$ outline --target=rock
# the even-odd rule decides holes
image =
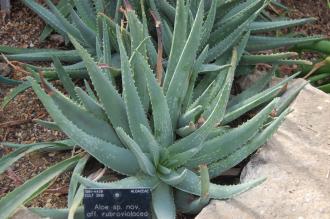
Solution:
[[[267,180],[262,184],[253,189],[230,200],[224,201],[213,201],[206,207],[202,211],[195,219],[237,219],[248,219],[265,218],[269,219],[278,218],[306,218],[330,219],[330,108],[330,96],[315,88],[308,84],[301,92],[291,106],[294,111],[288,116],[274,136],[252,158],[242,172],[241,177],[242,182],[257,178],[266,176]]]
[[[65,40],[63,36],[59,34],[53,34],[51,35],[50,36],[50,40],[60,44],[64,44],[65,42]]]
[[[0,75],[5,76],[10,76],[12,72],[12,69],[11,68],[8,64],[4,63],[0,63]]]

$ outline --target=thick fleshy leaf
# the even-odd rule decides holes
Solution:
[[[23,0],[24,5],[25,4],[36,13],[49,25],[62,35],[66,35],[65,30],[65,29],[58,18],[52,12],[45,8],[35,1],[33,0]]]
[[[292,102],[303,88],[308,84],[307,80],[305,83],[303,83],[293,86],[290,88],[281,96],[279,101],[276,107],[276,111],[277,115],[281,114]]]
[[[137,53],[136,56],[139,60],[142,67],[143,65],[145,75],[147,82],[147,86],[150,98],[152,109],[152,114],[154,125],[154,135],[156,139],[160,144],[160,145],[165,147],[171,144],[174,140],[173,131],[171,120],[167,103],[163,91],[157,82],[155,77],[152,71],[144,57],[141,54]]]
[[[239,163],[255,151],[261,146],[271,137],[281,124],[285,118],[285,116],[289,113],[289,109],[287,109],[266,128],[257,135],[246,144],[242,146],[239,150],[237,150],[233,153],[227,157],[223,159],[213,163],[209,166],[210,173],[210,177],[213,178],[220,175],[220,174],[234,166]]]
[[[177,171],[171,170],[169,173],[165,174],[159,175],[159,177],[163,182],[167,184],[174,185],[181,183],[185,178],[187,173],[187,169],[181,169]]]
[[[71,18],[77,28],[80,32],[82,37],[91,49],[93,51],[96,46],[96,34],[94,30],[92,29],[85,23],[83,21],[76,12],[72,9],[71,10]]]
[[[172,41],[171,52],[170,52],[168,64],[163,86],[165,94],[171,81],[176,67],[178,63],[181,52],[185,44],[186,38],[187,28],[188,10],[186,6],[184,4],[184,0],[177,1],[175,20],[173,35]]]
[[[126,134],[122,128],[116,128],[116,130],[122,142],[126,143],[125,144],[135,156],[137,160],[142,171],[147,174],[151,176],[154,176],[156,172],[155,168],[153,164],[149,159],[143,152],[138,144]]]
[[[324,37],[317,36],[309,37],[281,37],[261,36],[251,36],[248,43],[247,48],[248,51],[255,51],[266,50],[283,47],[286,46],[293,46],[293,45],[309,43],[318,41],[323,39]]]
[[[176,211],[174,201],[172,188],[168,185],[164,183],[160,183],[154,191],[153,190],[152,196],[152,200],[153,212],[154,212],[157,219],[175,219],[176,217]]]
[[[49,148],[53,146],[56,146],[56,144],[46,143],[44,144],[26,145],[16,149],[16,150],[12,152],[7,154],[0,158],[0,174],[1,174],[5,171],[15,162],[24,156],[31,152],[46,148]]]
[[[180,153],[184,152],[188,150],[196,147],[200,147],[201,143],[204,141],[215,124],[222,120],[229,96],[231,88],[234,75],[234,71],[236,66],[232,66],[229,72],[226,80],[222,88],[216,97],[217,102],[212,112],[208,118],[203,125],[190,135],[176,142],[172,145],[169,148],[170,153],[177,156],[179,152]],[[237,59],[237,54],[236,50],[233,50],[233,54],[232,58],[233,64]]]
[[[94,188],[115,189],[119,189],[144,188],[149,188],[153,190],[160,183],[158,177],[140,176],[128,177],[117,181],[105,182],[97,182],[87,178],[75,175],[74,177],[77,177],[79,182],[85,186],[89,188]]]
[[[22,61],[26,62],[33,61],[52,61],[52,57],[57,57],[62,61],[68,62],[72,62],[81,61],[81,59],[78,53],[74,50],[62,50],[64,51],[58,50],[54,50],[56,51],[35,52],[31,53],[23,53],[7,55],[8,60]]]
[[[84,109],[79,105],[75,102],[72,101],[50,85],[48,85],[51,93],[50,95],[54,102],[62,112],[65,117],[67,118],[74,124],[82,130],[90,135],[98,138],[107,142],[120,146],[121,143],[112,127],[108,122],[98,118]]]
[[[87,111],[88,111],[97,117],[105,121],[108,121],[108,118],[102,106],[89,95],[79,87],[76,87],[75,90],[81,102]]]
[[[125,103],[130,130],[134,139],[140,146],[143,151],[147,151],[145,144],[147,143],[141,130],[140,125],[141,124],[150,129],[148,121],[145,112],[138,94],[138,92],[134,82],[133,75],[131,70],[130,65],[126,51],[124,47],[120,32],[120,31],[117,27],[117,38],[120,51],[121,63],[122,80],[123,92],[123,98]]]
[[[29,208],[29,210],[38,215],[41,217],[45,218],[60,219],[68,219],[69,209],[65,209],[47,208]],[[84,218],[84,211],[83,207],[79,207],[76,211],[75,216],[75,218]]]
[[[204,1],[200,1],[200,5],[189,36],[180,56],[179,60],[174,71],[173,76],[169,84],[168,89],[166,93],[166,97],[170,112],[172,124],[174,128],[177,126],[177,119],[180,114],[181,108],[181,104],[186,93],[188,86],[188,80],[194,61],[196,57],[197,50],[200,44],[200,40],[202,29],[203,18],[204,8]]]
[[[279,99],[276,99],[267,105],[264,109],[251,119],[237,128],[234,128],[222,135],[211,139],[203,144],[203,147],[198,154],[197,154],[185,165],[191,168],[195,168],[202,164],[208,164],[215,161],[222,159],[228,156],[244,145],[258,133],[262,126],[267,120],[270,114],[275,107]],[[240,136],[239,138],[236,136]]]
[[[48,185],[50,181],[63,172],[74,165],[80,158],[80,156],[76,156],[71,158],[70,158],[59,163],[49,168],[41,173],[35,177],[27,181],[22,185],[17,188],[13,191],[9,193],[4,197],[0,201],[0,218],[7,218],[11,216],[20,205],[25,204],[23,203],[31,197],[29,196],[35,196],[38,191]]]
[[[313,18],[305,18],[301,19],[289,20],[271,21],[269,22],[261,21],[256,21],[252,23],[251,22],[250,28],[251,32],[256,33],[260,32],[264,32],[276,30],[284,28],[301,25],[306,23],[315,21],[317,19]]]
[[[215,199],[227,199],[246,191],[258,185],[264,181],[265,180],[263,177],[262,179],[258,179],[236,185],[219,185],[211,183],[210,185],[209,192],[209,197]],[[173,185],[172,186],[179,190],[195,195],[199,196],[202,194],[201,187],[201,181],[200,177],[195,174],[194,172],[188,171],[186,176],[184,180],[179,184]]]
[[[254,108],[260,105],[269,101],[281,93],[281,91],[285,85],[286,84],[295,77],[301,73],[299,72],[295,74],[294,74],[286,79],[282,80],[281,82],[276,85],[261,92],[255,95],[232,106],[228,108],[225,116],[222,122],[222,124],[226,124],[234,120],[245,113]]]
[[[185,111],[186,111],[188,106],[191,104],[193,95],[194,88],[196,84],[196,82],[198,75],[203,69],[202,69],[204,65],[203,64],[205,61],[206,57],[208,53],[208,48],[209,50],[208,44],[202,51],[195,62],[189,79],[187,91],[182,104],[182,110]]]
[[[196,214],[201,211],[203,207],[204,207],[208,204],[209,200],[209,194],[210,180],[207,167],[206,165],[201,165],[200,167],[201,177],[200,175],[201,185],[201,193],[200,197],[194,200],[192,199],[194,198],[192,195],[182,191],[177,191],[175,196],[176,200],[176,204],[177,204],[180,211],[181,212],[185,213]]]
[[[29,88],[31,87],[31,83],[27,81],[25,82],[24,82],[11,90],[9,94],[6,95],[3,99],[2,104],[1,102],[1,107],[2,109],[6,107],[10,101],[14,99],[17,95],[23,92]]]
[[[275,69],[271,72],[267,73],[259,79],[249,87],[247,89],[235,96],[232,96],[228,104],[228,107],[230,107],[255,95],[262,91],[263,89],[267,87],[267,84],[269,84],[275,72],[274,70],[277,68],[273,68]]]
[[[113,86],[111,81],[104,75],[102,71],[97,65],[92,58],[84,48],[72,37],[69,37],[84,61],[89,74],[99,98],[111,122],[114,127],[121,127],[126,131],[124,132],[130,133],[127,118],[126,112],[126,108],[124,102],[122,98],[118,93],[115,87]]]
[[[67,203],[69,209],[71,207],[76,193],[78,188],[78,181],[76,177],[71,177],[69,185],[68,198],[67,196],[68,204]],[[72,173],[72,175],[79,175],[83,172],[87,162],[89,158],[89,155],[86,155],[82,158],[81,158],[75,167]]]
[[[141,129],[145,136],[148,142],[147,146],[151,155],[153,159],[154,166],[157,167],[159,162],[161,150],[162,150],[161,146],[159,144],[151,133],[149,129],[142,125],[141,124]]]
[[[60,62],[60,61],[57,57],[53,57],[53,60],[54,66],[59,78],[60,79],[63,86],[68,93],[71,98],[76,101],[78,100],[77,94],[76,93],[74,89],[74,84],[71,79],[69,75],[68,75]]]
[[[78,12],[82,19],[90,28],[95,29],[96,29],[96,18],[95,11],[92,5],[92,1],[80,0],[73,0],[74,2]]]
[[[24,147],[30,147],[40,145],[48,145],[48,147],[43,148],[45,149],[40,149],[40,151],[46,151],[59,150],[57,151],[71,150],[75,145],[75,144],[72,140],[68,139],[63,140],[51,142],[44,142],[28,144],[24,144],[20,143],[21,144],[9,142],[2,142],[2,145],[12,148],[16,148],[16,149]]]
[[[87,133],[70,121],[63,113],[54,102],[40,87],[36,82],[31,79],[30,80],[32,83],[33,88],[39,98],[51,116],[59,127],[74,141],[82,148],[84,149],[99,161],[110,168],[123,174],[129,175],[133,175],[139,170],[137,161],[134,156],[130,151],[120,147],[113,145]],[[122,162],[123,159],[126,159],[130,162]]]
[[[217,5],[217,0],[212,0],[211,7],[210,5],[210,9],[207,13],[207,17],[203,25],[203,29],[202,34],[200,48],[203,48],[207,43],[209,39],[211,31],[212,31],[215,19],[215,17],[217,10],[216,3]]]

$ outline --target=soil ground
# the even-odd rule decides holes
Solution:
[[[64,134],[56,131],[51,131],[40,126],[33,122],[33,119],[40,118],[47,119],[48,116],[42,105],[31,90],[28,90],[22,94],[17,96],[7,107],[0,111],[0,142],[6,141],[20,143],[27,143],[49,141],[66,138]],[[13,6],[10,18],[3,23],[0,28],[0,45],[7,45],[26,48],[31,47],[56,47],[62,46],[56,41],[39,42],[39,36],[45,24],[32,12],[28,9],[18,0],[12,2]],[[26,180],[36,175],[53,164],[70,156],[72,153],[35,153],[28,155],[21,159],[12,166],[10,171],[6,172],[0,176],[0,198],[12,190]],[[319,34],[330,36],[330,14],[326,4],[326,0],[282,0],[283,3],[293,10],[289,10],[288,17],[297,18],[313,16],[318,18],[317,22],[302,27],[298,27],[297,30],[308,35]],[[66,196],[68,181],[70,178],[70,171],[58,177],[51,188],[28,204],[28,206],[61,208],[66,207]],[[1,68],[8,68],[7,73],[16,79],[26,76],[24,73],[14,71],[1,63]],[[0,85],[0,103],[11,87]],[[0,157],[11,151],[0,146]]]
[[[327,5],[327,0],[280,0],[283,4],[290,8],[289,13],[288,11],[288,16],[292,18],[300,18],[313,17],[318,18],[316,22],[297,27],[294,29],[307,35],[324,35],[330,37],[330,9]]]
[[[48,116],[42,105],[30,88],[29,90],[18,96],[3,109],[0,110],[0,142],[5,141],[19,143],[31,143],[36,142],[51,141],[65,138],[63,133],[49,130],[38,125],[31,120],[39,118],[47,119]],[[0,28],[0,45],[6,45],[25,48],[34,47],[58,47],[55,42],[51,41],[43,42],[39,42],[39,36],[44,26],[44,24],[40,18],[22,4],[20,0],[12,1],[13,5],[10,18],[4,21]],[[12,166],[10,170],[0,176],[0,198],[23,182],[36,175],[50,166],[70,156],[70,153],[53,153],[33,153],[22,158]],[[70,173],[66,173],[56,179],[53,185],[49,190],[32,201],[28,206],[41,207],[53,207],[62,208],[66,206],[66,192]],[[15,71],[2,63],[2,68],[7,68],[7,73],[16,79],[26,76],[24,73]],[[10,91],[11,87],[0,85],[0,103],[4,97]],[[0,148],[0,156],[9,152],[9,149]]]

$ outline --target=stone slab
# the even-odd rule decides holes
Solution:
[[[261,218],[272,219],[330,219],[330,101],[330,95],[324,93],[308,84],[301,92],[291,106],[294,111],[288,116],[274,136],[253,157],[241,173],[241,181],[246,181],[260,177],[267,177],[266,181],[257,187],[235,198],[225,201],[213,201],[206,207],[202,211],[195,219],[257,219]]]

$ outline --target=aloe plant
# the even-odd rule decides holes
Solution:
[[[327,93],[330,93],[330,56],[329,58],[330,52],[330,40],[321,40],[321,41],[299,45],[297,45],[292,49],[300,53],[306,51],[318,53],[320,57],[318,60],[314,61],[313,65],[301,65],[300,67],[302,71],[302,75],[304,78],[309,80],[312,85]]]
[[[303,77],[311,82],[311,84],[323,91],[327,93],[330,93],[330,56],[328,56],[322,61],[314,64],[313,68],[310,68],[306,75]]]
[[[206,59],[206,63],[203,67],[206,73],[212,71],[213,63],[216,58],[221,56],[224,52],[230,50],[244,31],[247,44],[243,56],[244,64],[239,63],[237,76],[248,74],[252,72],[256,62],[262,62],[266,61],[270,64],[298,64],[303,63],[310,66],[310,62],[292,59],[293,53],[287,56],[272,54],[273,60],[263,56],[255,57],[253,62],[249,63],[249,53],[298,44],[317,41],[323,37],[280,37],[262,36],[263,32],[304,24],[316,20],[312,18],[278,21],[262,21],[261,14],[270,2],[269,0],[247,1],[241,1],[206,1],[206,7],[205,11],[207,15],[204,26],[201,45],[199,51],[208,43],[209,49]],[[68,43],[69,41],[68,34],[74,36],[84,48],[88,50],[99,64],[107,69],[113,78],[120,74],[120,68],[119,50],[113,30],[118,26],[123,15],[119,10],[122,6],[123,1],[119,0],[110,3],[104,0],[93,1],[89,0],[81,0],[61,1],[55,6],[50,0],[46,1],[48,9],[32,0],[24,0],[23,2],[40,16],[48,25],[42,35],[43,40],[49,34],[52,29],[63,35]],[[54,56],[67,63],[64,67],[65,72],[72,78],[85,78],[89,76],[76,50],[32,49],[11,48],[6,46],[0,46],[0,52],[4,53],[9,60],[15,60],[27,62],[40,61],[51,61]],[[165,54],[168,59],[177,59],[175,55],[169,57],[175,26],[174,22],[175,12],[175,3],[164,0],[159,1],[149,0],[145,2],[132,1],[134,8],[140,11],[137,16],[145,22],[138,28],[143,28],[146,32],[154,26],[153,20],[147,19],[146,11],[151,10],[155,12],[156,17],[161,23],[161,36]],[[19,93],[31,86],[30,82],[24,81],[17,81],[0,76],[0,82],[10,84],[21,84],[7,96],[2,104],[2,108]],[[157,67],[155,55],[156,51],[154,43],[157,39],[152,39],[147,33],[145,41],[148,53],[152,54],[148,62],[153,70]],[[45,79],[56,79],[57,75],[54,67],[42,68],[25,63],[26,68],[44,72]],[[188,5],[190,11],[188,15],[190,23],[197,10],[197,0]],[[137,34],[136,31],[131,33],[125,30],[125,42],[129,39],[131,34]],[[215,74],[209,74],[204,77],[211,81],[215,79]],[[175,47],[179,48],[184,42],[176,42]],[[173,64],[167,75],[171,75],[173,71]],[[169,81],[165,78],[165,90]],[[111,31],[101,31],[108,27]],[[271,1],[274,5],[277,1]],[[205,89],[206,84],[201,87]]]
[[[192,4],[181,0],[176,3],[174,26],[170,39],[163,42],[170,44],[166,62],[160,62],[159,56],[151,43],[144,11],[141,22],[131,5],[126,2],[127,30],[116,25],[109,31],[106,17],[101,16],[102,25],[101,29],[104,45],[98,53],[103,53],[105,63],[109,63],[109,50],[110,34],[115,34],[116,44],[120,57],[120,80],[115,80],[112,74],[100,64],[93,53],[78,39],[71,35],[68,36],[87,71],[96,93],[86,84],[86,91],[74,85],[58,57],[53,57],[54,66],[68,96],[57,90],[42,74],[38,75],[31,69],[33,77],[29,77],[28,81],[52,118],[54,122],[38,121],[44,126],[61,130],[70,138],[60,142],[23,145],[5,143],[3,144],[17,149],[0,159],[4,166],[0,169],[0,173],[26,153],[38,150],[71,150],[75,145],[84,150],[86,155],[81,154],[57,164],[24,184],[0,200],[0,218],[10,217],[15,211],[17,207],[27,202],[46,189],[50,184],[51,179],[75,164],[69,188],[68,209],[48,209],[32,208],[31,210],[44,217],[81,218],[83,210],[81,206],[83,188],[89,187],[112,188],[126,188],[147,187],[152,190],[152,208],[155,218],[176,218],[176,212],[197,213],[212,199],[226,199],[252,188],[266,179],[262,178],[236,185],[217,185],[209,181],[238,164],[267,141],[276,130],[289,112],[287,106],[302,87],[296,88],[279,98],[283,92],[283,88],[296,74],[271,87],[267,87],[276,69],[268,73],[253,85],[241,93],[232,96],[231,89],[240,61],[253,66],[258,60],[277,61],[292,55],[287,53],[265,57],[255,57],[244,53],[249,45],[250,31],[245,26],[257,16],[259,11],[254,12],[251,18],[239,25],[240,30],[226,36],[218,42],[214,41],[212,46],[206,44],[211,41],[205,40],[212,26],[210,15],[203,18],[208,5],[201,0],[195,11]],[[98,172],[84,178],[84,169],[90,155],[103,165],[123,175],[123,180],[108,182],[103,182],[102,173]],[[230,123],[257,107],[262,110],[239,127],[231,127]],[[229,14],[235,15],[233,7]],[[149,66],[154,62],[157,67]],[[212,1],[213,6],[219,1]]]
[[[242,31],[243,29],[251,31],[251,38],[248,42],[247,51],[257,51],[293,45],[299,43],[318,41],[321,37],[303,38],[291,38],[255,37],[258,33],[302,24],[315,20],[311,18],[294,20],[269,22],[257,20],[264,7],[269,4],[270,0],[246,1],[236,1],[219,2],[207,1],[207,13],[209,14],[206,27],[204,32],[202,45],[210,44],[210,50],[217,54],[217,50],[223,49],[222,45],[216,44],[219,40],[224,40],[233,30]],[[113,18],[107,20],[108,27],[114,29],[119,22],[123,15],[117,10],[121,7],[122,1],[120,0],[109,3],[108,1],[99,1],[85,0],[60,1],[56,7],[50,0],[46,1],[49,9],[46,8],[32,0],[24,0],[23,2],[34,11],[53,29],[64,36],[68,40],[68,34],[74,36],[85,48],[89,50],[98,61],[104,60],[102,53],[98,52],[103,46],[101,29],[100,14]],[[52,56],[57,56],[60,60],[71,63],[81,61],[77,52],[73,50],[67,51],[61,51],[50,49],[20,49],[1,46],[0,52],[7,54],[8,59],[20,61],[51,61]],[[174,26],[175,9],[173,5],[165,0],[158,1],[148,0],[144,7],[156,11],[163,25],[161,26],[165,52],[168,53],[170,49],[171,39]],[[68,73],[74,76],[80,75],[83,77],[87,76],[84,66],[80,63],[72,66],[67,66]],[[109,33],[110,39],[112,46],[111,50],[115,57],[119,51],[116,43],[115,34]],[[48,78],[56,76],[52,68],[44,69]],[[191,12],[196,12],[198,0],[190,5]],[[110,67],[118,67],[119,63],[112,61]],[[136,1],[132,1],[136,9],[140,4]],[[49,34],[49,29],[42,34],[43,38]],[[151,27],[150,20],[146,18],[147,26]],[[249,19],[249,22],[243,22]]]

